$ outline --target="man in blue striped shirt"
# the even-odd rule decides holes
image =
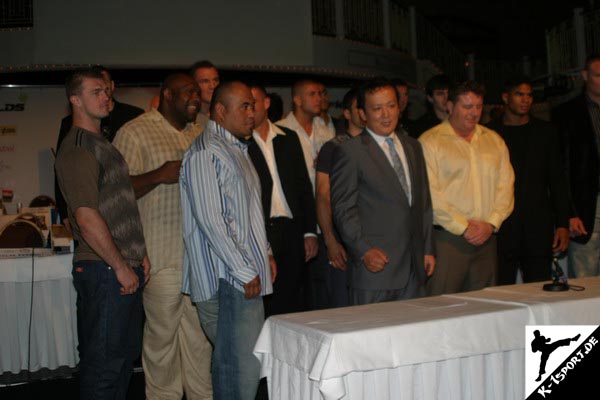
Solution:
[[[214,91],[210,111],[211,118],[202,135],[195,140],[184,156],[180,180],[184,242],[185,248],[182,292],[190,294],[197,307],[202,327],[214,347],[212,373],[214,399],[254,399],[258,385],[260,366],[252,351],[265,319],[261,296],[270,294],[275,273],[275,266],[266,237],[260,194],[260,183],[247,151],[248,143],[245,139],[251,135],[254,124],[254,100],[249,88],[240,81],[220,84]]]

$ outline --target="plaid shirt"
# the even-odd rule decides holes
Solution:
[[[167,161],[182,159],[185,152],[194,139],[200,134],[200,127],[193,123],[188,124],[184,130],[180,131],[173,127],[157,110],[152,110],[125,124],[117,133],[113,145],[121,152],[129,167],[130,175],[135,176],[157,169]],[[162,269],[169,268],[180,270],[183,264],[183,246],[180,193],[178,184],[161,184],[142,197],[138,201],[149,258],[152,265],[152,273],[156,273]]]

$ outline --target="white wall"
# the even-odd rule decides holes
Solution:
[[[6,104],[24,104],[24,111],[0,111],[0,189],[9,189],[14,191],[13,203],[5,204],[9,213],[16,213],[16,203],[28,204],[36,195],[45,194],[54,197],[54,157],[51,149],[55,148],[61,120],[68,112],[68,105],[63,87],[46,87],[42,88],[0,88],[0,109],[7,109]],[[115,90],[115,97],[122,101],[147,109],[151,98],[159,90],[155,88],[125,88]],[[2,135],[3,128],[12,128],[16,128],[16,135]]]
[[[0,32],[0,42],[3,54],[0,65],[59,64],[97,63],[109,66],[186,66],[199,59],[209,59],[218,65],[254,64],[287,65],[309,65],[313,64],[311,6],[310,1],[276,0],[224,0],[220,1],[190,0],[101,0],[34,0],[34,26],[31,31],[17,32]]]

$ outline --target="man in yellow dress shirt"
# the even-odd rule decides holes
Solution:
[[[496,241],[494,234],[513,210],[514,198],[514,173],[510,162],[508,150],[503,140],[496,132],[478,124],[482,112],[484,91],[481,85],[470,80],[459,85],[450,93],[448,103],[449,119],[425,132],[420,138],[423,147],[429,179],[434,215],[434,234],[437,251],[437,264],[436,271],[426,284],[427,295],[435,295],[480,289],[495,284],[497,264]]]
[[[142,359],[145,375],[146,399],[181,399],[184,393],[187,399],[212,399],[211,376],[210,372],[212,348],[201,328],[196,309],[188,296],[181,293],[184,250],[179,182],[181,161],[185,152],[194,139],[200,134],[200,127],[194,122],[200,109],[200,88],[191,76],[179,73],[167,76],[161,89],[159,106],[124,125],[118,132],[113,144],[122,154],[128,165],[132,183],[138,203],[149,257],[156,266],[144,291],[143,301],[146,317],[143,340]]]

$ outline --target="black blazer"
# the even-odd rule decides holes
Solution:
[[[295,220],[301,224],[304,233],[316,233],[316,221],[315,202],[311,183],[308,175],[300,142],[296,133],[291,129],[275,125],[286,134],[277,134],[273,141],[273,145],[278,174],[281,182],[283,193]],[[249,155],[254,165],[261,182],[261,192],[263,211],[266,220],[270,219],[271,201],[273,182],[264,156],[257,143],[251,138],[248,149]]]
[[[564,150],[565,162],[570,186],[571,202],[571,217],[578,216],[583,222],[589,234],[573,238],[573,240],[580,243],[587,243],[594,228],[597,198],[599,189],[598,184],[598,177],[600,168],[595,134],[589,114],[585,95],[582,94],[555,109],[553,113],[553,118],[559,129]]]

